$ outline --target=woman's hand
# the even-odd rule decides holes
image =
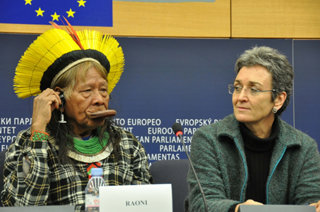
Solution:
[[[52,111],[55,109],[59,109],[59,105],[61,104],[61,101],[59,97],[59,93],[49,88],[48,88],[36,97],[34,98],[33,107],[32,123],[31,127],[31,131],[36,130],[45,132],[47,124],[48,124],[51,118]]]
[[[318,202],[310,204],[310,206],[314,206],[316,208],[316,212],[320,212],[320,199]]]
[[[235,212],[238,212],[239,210],[240,205],[264,205],[262,203],[254,201],[255,200],[248,199],[248,200],[244,202],[237,205],[235,209]]]

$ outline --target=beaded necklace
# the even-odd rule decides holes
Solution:
[[[104,137],[102,140],[102,145],[99,141],[99,138],[95,136],[90,138],[86,140],[84,140],[77,138],[73,138],[74,146],[75,149],[79,152],[85,154],[93,155],[98,153],[103,150],[106,145],[107,145],[109,138],[109,133],[107,132],[104,133]]]

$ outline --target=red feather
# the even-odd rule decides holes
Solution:
[[[62,29],[61,28],[59,25],[52,21],[48,22],[53,26],[58,29]]]
[[[82,50],[84,49],[76,32],[72,26],[65,17],[63,17],[67,24],[67,25],[65,24],[63,20],[61,20],[61,21],[66,28],[68,32],[72,38],[76,43]],[[60,29],[62,28],[57,24],[54,22],[50,22],[55,28]]]
[[[71,35],[74,40],[82,50],[84,49],[76,32],[72,26],[65,17],[63,17],[66,22],[68,25],[67,30],[68,30],[70,35]]]

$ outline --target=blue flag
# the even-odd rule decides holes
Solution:
[[[112,17],[112,0],[1,0],[0,15],[0,23],[25,24],[36,24],[47,25],[51,20],[61,26],[64,22],[63,16],[69,21],[71,25],[92,26],[112,26],[113,21]]]

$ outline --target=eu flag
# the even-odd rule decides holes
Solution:
[[[112,0],[1,0],[0,15],[0,23],[25,24],[38,24],[47,25],[51,21],[52,21],[60,25],[64,24],[62,23],[63,17],[67,18],[71,25],[94,26],[112,26],[113,21],[112,17]]]

